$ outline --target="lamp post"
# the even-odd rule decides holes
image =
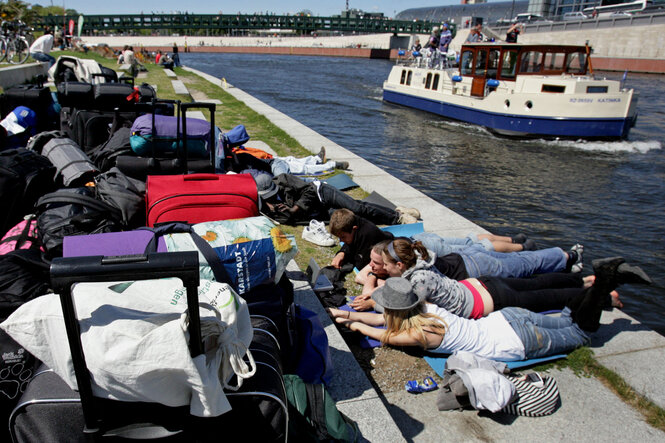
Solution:
[[[514,10],[515,0],[512,0],[511,13],[509,18],[512,22],[512,20],[514,16]]]

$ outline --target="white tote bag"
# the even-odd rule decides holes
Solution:
[[[222,388],[237,389],[244,379],[253,376],[256,367],[248,349],[253,334],[246,302],[226,284],[202,280],[199,289],[200,312],[204,354],[191,358],[188,346],[186,290],[178,278],[117,283],[83,283],[75,285],[73,293],[81,330],[81,340],[92,382],[94,396],[125,401],[157,402],[169,406],[190,405],[191,415],[206,417],[220,415],[232,409]],[[76,380],[66,334],[59,295],[49,294],[30,301],[15,311],[0,327],[30,352],[50,367],[75,390]],[[238,376],[238,384],[230,387],[227,383],[235,372]],[[242,360],[248,355],[249,365]]]

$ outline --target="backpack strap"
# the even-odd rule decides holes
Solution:
[[[207,261],[212,271],[216,281],[222,283],[227,283],[234,287],[233,282],[226,270],[219,256],[210,245],[209,243],[199,236],[191,225],[179,222],[167,222],[169,223],[160,224],[152,228],[148,227],[142,227],[137,229],[150,231],[155,234],[146,247],[144,254],[153,252],[157,252],[158,242],[158,238],[171,233],[189,233],[195,245]]]
[[[81,194],[71,193],[64,194],[62,193],[55,192],[50,194],[45,195],[38,200],[36,207],[41,208],[46,205],[52,203],[64,203],[69,204],[74,203],[78,203],[100,211],[110,212],[115,219],[120,220],[123,218],[120,212],[117,208],[111,206],[104,202],[92,197]]]
[[[327,441],[331,439],[329,432],[328,434],[325,399],[326,392],[323,384],[311,384],[305,383],[307,393],[309,414],[310,421],[316,432],[317,438],[320,441]]]
[[[20,249],[27,241],[31,241],[31,245],[27,249],[40,249],[40,241],[38,237],[30,235],[31,228],[35,220],[35,214],[31,214],[25,217],[26,224],[20,234],[7,237],[3,238],[0,242],[0,244],[3,244],[15,241],[14,250]]]

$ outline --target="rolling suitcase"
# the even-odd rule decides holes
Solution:
[[[146,205],[147,225],[152,227],[157,223],[173,221],[182,221],[192,224],[208,221],[223,220],[259,216],[258,201],[258,193],[256,183],[250,174],[223,175],[217,174],[190,174],[192,175],[149,176],[146,185]]]
[[[53,288],[60,294],[80,396],[70,389],[64,381],[47,368],[43,368],[31,382],[11,416],[9,425],[14,441],[81,441],[105,437],[166,439],[170,441],[219,441],[221,429],[241,429],[244,436],[261,441],[286,441],[288,430],[288,404],[274,339],[259,330],[260,341],[253,340],[249,347],[258,349],[255,359],[257,370],[254,376],[246,380],[238,391],[225,393],[233,409],[221,416],[206,418],[190,416],[188,407],[168,407],[153,403],[111,401],[94,397],[81,345],[78,320],[74,316],[73,300],[68,290],[74,282],[132,280],[173,276],[182,278],[187,288],[187,300],[190,316],[189,328],[191,356],[201,355],[202,350],[197,291],[199,283],[197,254],[192,252],[126,257],[84,257],[54,261],[52,272]]]
[[[145,137],[143,145],[139,152],[146,153],[141,155],[129,155],[121,154],[116,157],[116,167],[130,177],[145,181],[149,175],[169,175],[193,173],[211,173],[215,171],[215,147],[217,143],[215,136],[216,132],[214,116],[216,105],[211,103],[200,103],[194,102],[181,105],[179,101],[174,101],[177,119],[175,119],[176,127],[172,139],[168,144],[174,148],[167,152],[163,152],[158,145],[160,141],[157,132],[157,117],[154,112],[151,119],[144,115],[144,123],[143,128],[131,128],[130,143],[134,152],[137,142],[137,138]],[[206,140],[208,152],[204,158],[189,158],[188,151],[189,138],[181,136],[188,133],[186,115],[188,110],[194,108],[203,108],[209,110],[211,119],[207,133]]]

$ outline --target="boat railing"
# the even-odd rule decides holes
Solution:
[[[432,51],[427,49],[421,52],[417,51],[406,51],[402,50],[398,51],[398,57],[395,64],[404,66],[443,70],[453,67],[456,63],[457,55],[455,51],[451,50],[445,53],[436,49]]]

